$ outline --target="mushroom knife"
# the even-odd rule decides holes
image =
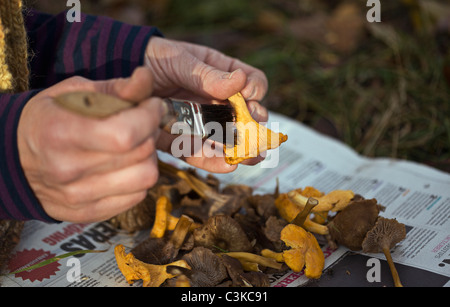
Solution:
[[[234,142],[234,120],[235,122],[234,110],[231,105],[215,104],[201,104],[197,102],[171,98],[167,98],[163,100],[168,112],[161,120],[160,127],[164,130],[172,134],[185,134],[205,138],[209,138],[224,143],[230,143]],[[137,103],[128,101],[106,94],[95,92],[84,92],[78,91],[60,95],[54,98],[55,102],[66,109],[81,115],[96,118],[104,118],[137,105]]]

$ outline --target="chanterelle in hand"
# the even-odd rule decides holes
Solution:
[[[280,133],[276,133],[255,121],[250,114],[245,101],[240,92],[227,99],[231,102],[230,103],[234,109],[236,118],[236,137],[234,146],[224,145],[225,161],[230,164],[237,164],[247,159],[257,157],[259,154],[268,150],[276,148],[287,140],[287,135]]]

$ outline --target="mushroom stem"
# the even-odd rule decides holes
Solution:
[[[173,176],[176,176],[186,181],[191,188],[203,198],[205,198],[210,190],[212,190],[209,186],[200,180],[199,180],[185,171],[177,168],[171,165],[158,160],[158,166],[161,172],[164,172],[169,174]]]
[[[178,221],[172,235],[170,239],[170,241],[176,249],[180,249],[182,245],[190,228],[193,221],[191,218],[185,215],[182,215]]]
[[[309,198],[304,196],[298,192],[294,190],[291,191],[287,193],[288,196],[291,201],[298,206],[303,208],[307,203]]]
[[[177,170],[176,175],[177,173],[177,176],[186,181],[189,185],[197,194],[204,199],[208,196],[208,194],[212,193],[211,188],[206,184],[200,180],[199,180],[193,176],[192,176],[186,172],[181,170]]]
[[[382,249],[387,261],[393,278],[395,287],[403,287],[403,286],[400,280],[399,275],[396,269],[388,246],[384,246]]]
[[[301,227],[303,227],[304,224],[306,220],[310,214],[313,208],[318,205],[319,202],[315,199],[311,197],[308,197],[305,206],[301,212],[291,221],[291,223]]]
[[[161,238],[163,237],[167,227],[168,217],[170,213],[168,213],[172,210],[172,206],[169,199],[165,196],[160,196],[162,197],[159,197],[156,203],[156,211],[154,224],[150,233],[150,237],[153,238]]]
[[[246,252],[229,252],[223,254],[237,259],[242,262],[242,261],[247,262],[252,262],[268,267],[276,269],[280,269],[283,265],[277,262],[273,259]]]
[[[261,250],[261,255],[268,258],[271,258],[277,261],[278,262],[284,262],[283,253],[284,252],[276,252],[269,249],[265,249]]]
[[[304,223],[302,227],[303,228],[306,230],[311,232],[314,233],[322,235],[327,235],[329,234],[329,230],[327,226],[326,225],[322,225],[313,221],[308,218],[307,218]]]

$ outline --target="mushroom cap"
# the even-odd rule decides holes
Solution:
[[[281,231],[281,238],[290,249],[283,252],[283,257],[286,264],[295,272],[300,272],[305,265],[305,275],[309,278],[318,278],[321,276],[324,266],[324,255],[314,235],[308,232],[301,227],[293,224],[289,224]]]
[[[400,223],[395,219],[388,219],[380,216],[377,220],[375,225],[366,235],[362,244],[363,252],[371,253],[375,253],[382,252],[384,248],[390,249],[392,248],[406,237],[406,229],[404,224]]]
[[[144,263],[136,258],[134,256],[131,252],[127,254],[125,253],[125,249],[123,245],[120,244],[115,246],[114,252],[117,264],[120,270],[130,285],[137,280],[142,279],[144,287],[159,287],[167,279],[177,276],[177,274],[172,274],[167,272],[167,268],[170,266],[178,267],[186,269],[191,269],[185,260],[180,260],[164,265],[156,265]]]
[[[167,242],[163,239],[157,238],[152,238],[148,237],[133,248],[131,251],[135,258],[141,261],[146,263],[159,264],[165,264],[160,260],[165,259],[164,248]]]
[[[154,222],[155,212],[155,206],[156,200],[152,195],[148,194],[144,200],[143,200],[135,206],[111,218],[109,221],[113,226],[131,233],[142,230],[145,230],[151,227]]]
[[[378,205],[376,199],[362,199],[364,200],[353,201],[345,208],[337,214],[333,220],[327,225],[331,239],[344,246],[352,250],[361,250],[363,240],[367,233],[375,224],[380,210]]]
[[[184,255],[182,259],[186,261],[191,268],[191,270],[189,274],[189,278],[192,286],[203,287],[212,287],[217,285],[221,282],[228,277],[227,270],[225,266],[222,262],[221,257],[215,254],[210,250],[206,248],[202,247],[196,247],[189,254]]]
[[[252,246],[246,234],[238,222],[228,215],[216,215],[209,218],[207,222],[203,226],[198,228],[193,231],[194,241],[196,246],[202,246],[210,248],[218,247],[228,251],[248,251],[252,249]]]

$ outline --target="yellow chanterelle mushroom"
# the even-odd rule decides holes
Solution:
[[[236,118],[235,122],[236,126],[236,135],[234,147],[225,144],[224,148],[225,158],[226,162],[230,164],[237,164],[249,158],[257,157],[259,154],[268,150],[276,148],[287,140],[287,136],[281,133],[277,133],[256,122],[251,116],[249,112],[245,101],[243,97],[239,92],[228,99],[231,105],[234,109]]]
[[[190,267],[185,260],[179,260],[168,264],[162,265],[147,264],[135,258],[133,254],[131,253],[126,254],[124,246],[120,244],[116,246],[114,251],[117,265],[129,284],[133,283],[137,280],[143,280],[143,287],[159,287],[166,280],[177,276],[176,274],[168,273],[166,268],[169,266],[182,267],[180,268],[190,269]]]
[[[314,279],[320,278],[321,275],[324,268],[324,262],[325,260],[324,255],[314,235],[300,227],[293,224],[289,224],[281,230],[280,238],[289,248],[279,253],[266,249],[262,250],[261,253],[264,257],[268,257],[280,262],[284,262],[295,272],[300,272],[303,268],[306,277]]]

